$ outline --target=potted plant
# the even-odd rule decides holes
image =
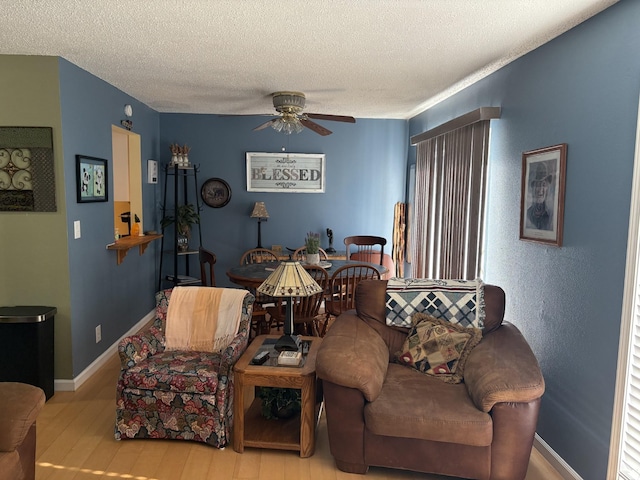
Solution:
[[[320,236],[318,233],[308,232],[305,240],[306,254],[306,263],[314,265],[319,263],[319,256]]]
[[[259,397],[262,401],[261,413],[267,419],[272,419],[279,418],[284,419],[289,418],[301,411],[301,391],[298,389],[274,387],[261,387],[259,393]]]
[[[191,228],[194,224],[199,224],[200,220],[200,217],[194,205],[189,203],[190,204],[179,205],[176,211],[177,222],[173,215],[168,215],[163,218],[161,222],[162,228],[165,228],[175,222],[178,235],[178,249],[182,251],[188,250],[188,238],[190,238]]]

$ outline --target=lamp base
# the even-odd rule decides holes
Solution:
[[[289,335],[285,334],[280,337],[275,344],[274,349],[279,352],[286,351],[299,351],[300,349],[301,341],[299,335]]]
[[[326,253],[336,253],[336,249],[332,247],[330,247],[325,250]]]

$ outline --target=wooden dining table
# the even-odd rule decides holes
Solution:
[[[260,286],[282,261],[275,262],[268,262],[239,265],[232,267],[226,271],[227,275],[232,282],[245,287],[254,289]],[[363,264],[372,266],[377,269],[381,276],[389,270],[384,266],[378,264],[363,262],[356,262],[344,260],[334,260],[332,259],[327,262],[320,262],[328,266],[321,265],[327,272],[329,277],[339,268],[345,265],[352,264]]]

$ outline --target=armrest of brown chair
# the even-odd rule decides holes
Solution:
[[[317,375],[323,379],[342,386],[360,390],[368,402],[376,399],[380,393],[386,374],[389,362],[389,351],[381,337],[352,311],[339,316],[329,330],[324,338],[317,355],[316,367]]]
[[[27,436],[29,430],[36,420],[45,403],[45,395],[42,389],[31,385],[17,382],[0,382],[0,410],[2,414],[0,418],[0,452],[11,452],[17,449]]]
[[[496,404],[505,402],[522,403],[534,401],[543,395],[545,388],[544,380],[538,362],[526,340],[516,326],[505,321],[498,329],[485,335],[482,340],[471,352],[467,360],[464,371],[464,381],[470,396],[477,408],[488,413]]]

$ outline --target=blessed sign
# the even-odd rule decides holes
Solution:
[[[292,192],[323,193],[325,188],[325,154],[296,154],[274,153],[263,153],[247,152],[246,156],[247,168],[247,191],[268,192]]]

